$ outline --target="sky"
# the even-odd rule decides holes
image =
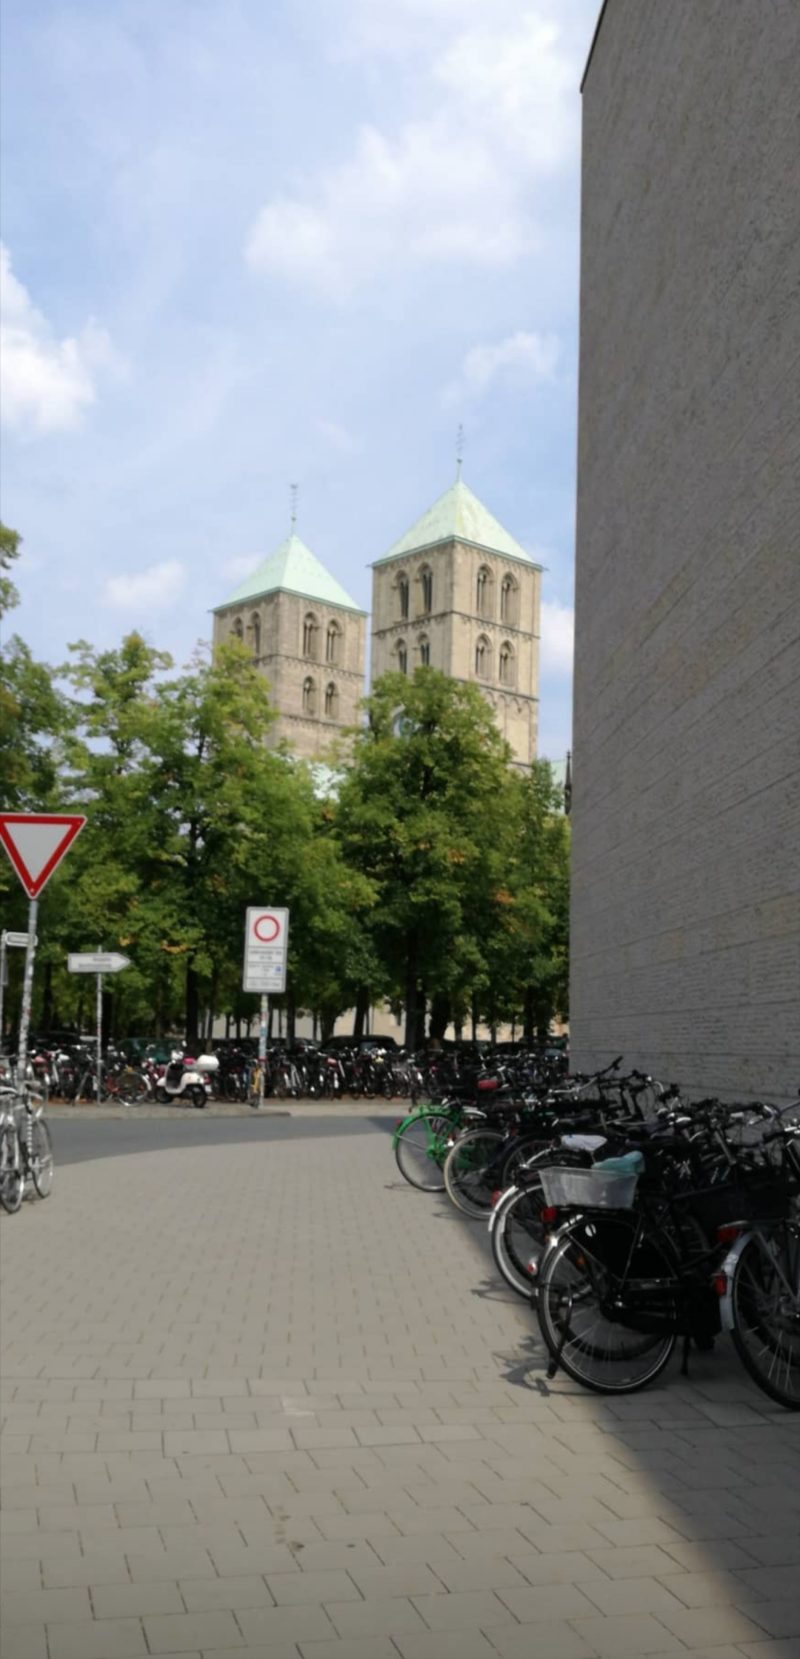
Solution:
[[[580,83],[600,0],[4,0],[2,48],[2,518],[25,538],[17,579],[23,602],[11,621],[40,657],[58,664],[78,637],[109,647],[134,627],[182,664],[211,630],[210,610],[289,532],[291,484],[299,484],[298,532],[364,608],[370,608],[370,561],[381,556],[454,479],[457,427],[464,425],[464,480],[543,567],[540,753],[560,759],[570,744],[579,223]]]

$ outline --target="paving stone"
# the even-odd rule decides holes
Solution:
[[[658,1656],[685,1652],[685,1645],[658,1621],[649,1615],[634,1615],[619,1617],[603,1617],[599,1615],[594,1618],[580,1618],[570,1622],[573,1629],[584,1641],[592,1653],[599,1655],[601,1659],[639,1659],[643,1656]]]
[[[591,1659],[597,1652],[570,1624],[564,1621],[549,1623],[543,1621],[534,1625],[506,1624],[487,1628],[486,1636],[492,1645],[492,1650],[503,1659]]]
[[[397,1596],[363,1602],[326,1603],[326,1611],[338,1635],[344,1639],[380,1635],[396,1636],[409,1631],[424,1631],[425,1623],[409,1598]]]
[[[185,1608],[178,1586],[170,1581],[152,1581],[145,1583],[91,1585],[91,1596],[95,1618],[112,1619],[131,1617],[140,1617],[151,1614],[184,1613]]]
[[[48,1627],[49,1659],[138,1659],[148,1653],[141,1624],[137,1619],[115,1619],[52,1625]]]
[[[13,1579],[3,1581],[2,1619],[4,1627],[27,1623],[44,1623],[81,1620],[91,1617],[92,1610],[88,1589],[78,1586],[19,1591],[8,1588]]]
[[[143,1622],[148,1647],[151,1651],[160,1650],[166,1653],[189,1651],[203,1647],[236,1647],[244,1644],[236,1619],[229,1610],[207,1609],[202,1612],[145,1617]]]
[[[46,1627],[44,1625],[27,1624],[19,1626],[12,1626],[2,1630],[2,1645],[3,1659],[48,1659]]]

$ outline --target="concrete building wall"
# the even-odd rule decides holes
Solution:
[[[305,759],[323,758],[335,741],[341,740],[345,729],[358,723],[360,701],[364,693],[365,618],[362,613],[310,600],[285,589],[217,612],[214,621],[214,643],[233,637],[240,624],[244,643],[255,649],[254,616],[260,621],[260,649],[256,658],[270,685],[272,702],[279,715],[269,733],[270,744],[285,739],[297,755]],[[312,653],[305,652],[305,624],[308,617],[314,620]],[[334,661],[327,660],[328,629],[332,626],[337,630]],[[314,688],[309,709],[304,689],[309,680]],[[332,706],[327,697],[329,687],[335,688]]]
[[[800,217],[797,68],[800,57],[800,5],[786,0],[608,0],[584,85],[579,461],[576,606],[571,1025],[574,1063],[587,1068],[623,1052],[628,1060],[704,1093],[793,1097],[800,1084]]]
[[[398,667],[398,645],[405,644],[409,672],[421,664],[420,642],[429,642],[430,665],[456,679],[479,683],[495,713],[498,727],[511,745],[516,763],[527,766],[536,756],[538,722],[540,572],[538,568],[456,541],[394,559],[373,568],[372,679]],[[429,568],[434,581],[430,615],[425,612],[422,594],[422,575]],[[401,616],[400,578],[407,578],[409,589],[408,618]],[[477,671],[477,649],[480,640],[485,642],[483,674]],[[479,609],[478,575],[480,571],[487,573]],[[501,652],[508,651],[504,680],[501,676]],[[502,598],[504,580],[512,584],[506,602]]]

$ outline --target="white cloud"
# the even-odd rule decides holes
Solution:
[[[536,182],[557,172],[578,150],[577,66],[540,0],[528,0],[527,7],[493,12],[477,0],[461,16],[448,0],[418,0],[401,19],[414,27],[432,8],[437,19],[445,15],[451,28],[410,65],[408,77],[419,112],[392,131],[371,124],[360,129],[351,154],[341,162],[325,166],[299,190],[275,195],[259,211],[246,240],[245,257],[255,271],[305,283],[332,297],[344,297],[359,284],[405,268],[448,262],[489,267],[508,267],[536,246]]]
[[[567,676],[572,673],[574,650],[574,612],[572,608],[557,601],[543,601],[541,605],[541,635],[540,656],[542,673]]]
[[[222,573],[234,581],[241,582],[254,571],[262,560],[263,555],[255,554],[245,554],[243,555],[234,555],[224,561],[222,568]]]
[[[495,378],[508,376],[528,384],[538,381],[549,381],[553,379],[559,354],[559,342],[556,335],[518,332],[492,345],[486,344],[474,346],[465,356],[458,379],[445,390],[446,403],[455,403],[481,396]]]
[[[341,454],[356,454],[360,452],[361,446],[357,438],[345,427],[338,422],[322,419],[318,419],[316,423],[318,431],[327,441],[332,448]]]
[[[117,609],[155,612],[166,609],[175,602],[185,585],[187,573],[185,564],[177,560],[168,560],[150,566],[141,571],[112,577],[106,583],[103,598],[104,605]]]
[[[119,366],[108,335],[90,319],[78,336],[58,340],[44,317],[34,306],[26,289],[13,273],[8,249],[0,244],[0,415],[5,426],[34,435],[79,427],[85,412],[96,400],[96,380],[103,371]]]

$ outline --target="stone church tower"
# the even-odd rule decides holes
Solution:
[[[214,612],[214,645],[234,637],[246,643],[270,684],[273,704],[279,715],[269,734],[272,742],[286,739],[293,753],[308,760],[323,759],[333,740],[342,736],[344,729],[357,723],[364,686],[365,613],[354,604],[340,584],[293,532]]]
[[[373,565],[371,680],[392,669],[411,674],[417,666],[433,666],[459,681],[477,683],[493,709],[498,727],[511,747],[516,765],[528,767],[536,756],[537,740],[541,569],[459,478],[385,555]]]

